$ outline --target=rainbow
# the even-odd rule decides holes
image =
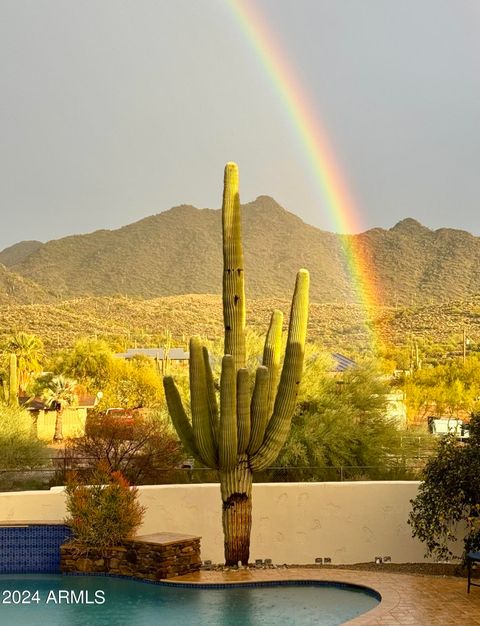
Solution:
[[[339,170],[325,131],[318,118],[318,112],[313,108],[305,88],[299,83],[294,70],[256,7],[249,0],[228,0],[228,4],[235,18],[265,69],[281,98],[282,102],[299,137],[317,186],[322,198],[334,230],[340,233],[357,233],[362,231],[358,210],[350,196],[344,178]],[[359,243],[357,237],[342,237],[343,247],[347,270],[359,303],[363,307],[365,318],[369,319],[373,307],[379,305],[379,290],[375,282],[376,273],[366,250]],[[378,346],[379,338],[370,330],[370,341]]]

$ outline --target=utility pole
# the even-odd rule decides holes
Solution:
[[[466,330],[464,326],[463,331],[463,363],[465,366],[466,358],[466,349],[467,345],[466,334]]]

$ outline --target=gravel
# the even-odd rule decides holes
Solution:
[[[386,573],[401,573],[413,575],[427,576],[438,576],[442,577],[446,576],[467,577],[467,568],[461,563],[385,563],[377,564],[373,562],[366,563],[360,563],[344,565],[319,565],[307,564],[259,565],[251,564],[247,567],[242,566],[238,567],[227,567],[220,564],[205,565],[201,568],[208,571],[221,571],[271,569],[281,569],[302,568],[320,570],[336,569],[339,570],[346,569],[350,570],[371,571]]]

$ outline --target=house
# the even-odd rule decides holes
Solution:
[[[40,397],[32,397],[19,397],[19,405],[29,411],[32,417],[32,431],[39,440],[52,441],[55,433],[56,411],[54,408],[50,408]],[[99,400],[98,396],[92,395],[79,395],[75,404],[65,409],[62,413],[62,433],[65,438],[84,436],[88,409],[94,408]]]
[[[153,348],[129,348],[126,352],[114,354],[114,357],[130,360],[137,356],[142,356],[150,358],[154,360],[158,369],[160,370],[162,374],[166,373],[167,363],[188,364],[189,358],[189,352],[184,350],[183,348],[171,348],[166,352],[164,348],[158,347]]]
[[[407,427],[407,409],[405,399],[405,393],[400,390],[395,390],[387,394],[386,417],[394,421],[398,427],[403,429]]]
[[[385,417],[394,421],[399,428],[406,428],[407,424],[407,411],[404,392],[400,390],[392,390],[386,397]],[[342,384],[341,375],[356,366],[356,362],[339,353],[332,353],[333,365],[330,371],[332,375],[339,378],[338,383],[340,386]]]

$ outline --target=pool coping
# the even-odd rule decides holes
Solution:
[[[41,526],[68,526],[65,522],[57,519],[58,520],[6,520],[0,521],[0,527],[18,527]]]
[[[480,592],[467,594],[466,589],[466,579],[447,576],[435,576],[340,569],[335,569],[280,568],[230,571],[202,571],[163,581],[172,585],[188,583],[189,585],[232,584],[272,582],[320,582],[326,584],[358,585],[372,590],[381,596],[381,601],[376,607],[346,622],[344,626],[397,626],[401,625],[424,626],[480,626]]]

